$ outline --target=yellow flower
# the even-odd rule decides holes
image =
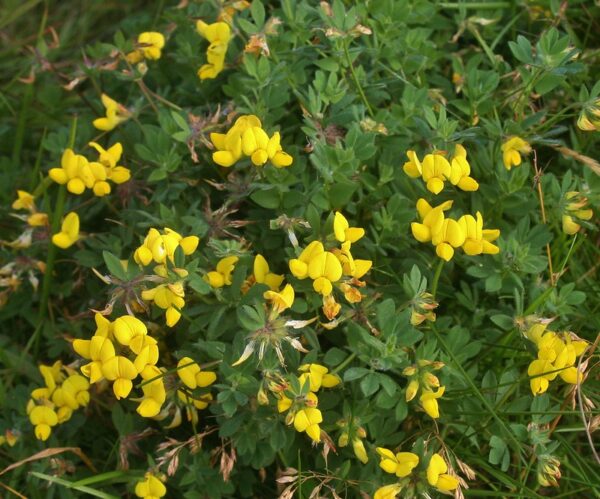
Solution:
[[[420,397],[420,401],[421,405],[425,411],[431,418],[435,419],[439,418],[439,408],[438,404],[437,399],[441,397],[445,391],[445,387],[441,385],[438,390],[434,392],[428,389],[423,391]]]
[[[81,356],[91,362],[81,367],[82,373],[90,379],[90,383],[95,383],[103,378],[102,366],[109,360],[115,357],[115,349],[113,343],[107,336],[95,335],[89,340],[82,340],[78,339],[74,340],[73,345],[74,350]]]
[[[27,220],[28,225],[32,226],[33,227],[44,226],[48,225],[48,215],[45,213],[34,213],[28,217]]]
[[[66,249],[73,245],[79,238],[79,216],[74,212],[69,212],[63,221],[60,232],[52,236],[52,240],[53,244],[63,249]]]
[[[304,373],[300,378],[301,383],[303,386],[305,378],[309,380],[310,386],[310,392],[317,392],[321,387],[330,388],[334,387],[341,383],[341,379],[337,375],[328,373],[329,371],[327,367],[313,363],[311,364],[305,364],[300,366],[298,370]]]
[[[354,453],[359,460],[365,465],[369,459],[367,454],[365,448],[363,441],[359,438],[355,438],[352,442],[353,448]]]
[[[66,406],[75,411],[77,408],[86,406],[89,402],[89,381],[84,377],[77,374],[73,374],[66,379],[59,388],[56,389],[52,395],[52,402],[59,407]]]
[[[136,410],[141,416],[150,418],[158,415],[166,398],[166,393],[163,378],[159,377],[163,372],[155,366],[146,366],[140,374],[145,381],[154,380],[142,385],[142,390],[144,395],[143,399]]]
[[[44,380],[46,386],[50,392],[54,391],[57,385],[63,381],[64,375],[62,372],[62,362],[59,360],[50,366],[44,365],[39,365],[39,370]]]
[[[478,211],[475,218],[471,215],[464,215],[457,221],[462,230],[465,235],[465,239],[462,248],[467,255],[492,254],[496,254],[500,251],[498,247],[491,243],[500,236],[500,230],[483,230],[483,219],[481,213]]]
[[[207,52],[207,64],[203,65],[198,71],[198,77],[202,80],[215,78],[222,70],[224,66],[224,62],[229,42],[231,38],[231,30],[228,24],[224,22],[217,22],[209,25],[201,20],[198,20],[196,26],[198,33],[210,42]]]
[[[538,483],[543,487],[559,487],[558,481],[561,477],[560,466],[560,461],[554,457],[546,454],[538,457],[538,468],[537,475]]]
[[[35,427],[35,435],[37,439],[45,441],[49,438],[52,427],[58,425],[58,417],[55,411],[49,407],[40,405],[33,408],[29,414],[30,421]]]
[[[335,212],[333,225],[334,229],[334,233],[337,240],[343,243],[346,241],[353,243],[357,241],[363,237],[366,231],[362,228],[356,227],[350,227],[348,222],[346,218],[339,212]]]
[[[577,123],[578,128],[584,131],[596,131],[600,130],[600,98],[595,97],[586,103],[580,113]]]
[[[180,320],[181,314],[179,310],[185,306],[183,281],[175,283],[163,284],[151,289],[142,291],[141,296],[143,300],[152,301],[159,307],[166,310],[166,322],[169,327],[172,327]]]
[[[88,145],[94,148],[98,152],[99,156],[98,162],[104,167],[106,178],[117,184],[121,184],[128,181],[131,176],[130,170],[123,166],[118,165],[122,154],[123,149],[121,143],[115,143],[107,150],[95,142],[90,142]],[[94,187],[94,192],[96,192],[96,184]]]
[[[144,32],[139,35],[137,40],[144,58],[151,60],[158,60],[161,56],[161,50],[165,44],[164,36],[158,32]]]
[[[372,267],[372,261],[370,260],[354,259],[354,258],[350,251],[351,243],[349,239],[342,243],[342,244],[340,249],[333,249],[332,252],[338,259],[342,265],[344,275],[359,279],[363,277]]]
[[[419,458],[416,454],[408,452],[400,452],[395,454],[386,448],[378,447],[376,450],[381,457],[380,466],[386,473],[395,474],[398,478],[403,478],[411,474],[412,470],[419,464]]]
[[[551,331],[545,331],[545,325],[536,325],[527,332],[528,338],[535,342],[538,349],[538,358],[530,363],[527,373],[530,377],[530,386],[533,394],[537,395],[546,392],[549,386],[549,382],[559,377],[569,384],[575,384],[581,380],[583,375],[575,366],[577,358],[587,349],[587,342],[577,339],[573,340],[569,333],[558,334]]]
[[[130,315],[125,315],[115,319],[113,326],[113,333],[115,338],[121,345],[128,346],[136,336],[145,336],[147,333],[147,328],[143,322],[135,317]]]
[[[253,164],[257,166],[263,166],[269,159],[275,167],[280,168],[292,165],[293,158],[282,150],[279,133],[277,131],[270,139],[262,127],[260,120],[255,115],[245,115],[239,117],[226,134],[211,133],[210,138],[216,149],[212,156],[214,163],[224,167],[230,167],[244,156],[250,157]]]
[[[506,169],[510,171],[513,166],[519,166],[522,161],[521,154],[529,154],[531,151],[531,147],[529,143],[523,139],[517,136],[513,136],[504,142],[501,147],[503,154],[503,162]]]
[[[202,371],[199,365],[192,359],[188,357],[183,357],[178,363],[177,373],[179,377],[188,388],[193,389],[200,387],[204,388],[212,384],[216,381],[216,373],[209,371]]]
[[[298,411],[294,417],[294,426],[297,432],[306,432],[309,437],[315,442],[320,442],[321,438],[321,432],[319,424],[323,419],[320,409],[308,407]]]
[[[138,372],[133,363],[127,358],[119,355],[111,358],[102,364],[102,373],[107,380],[114,381],[113,386],[113,391],[117,399],[126,398],[129,394],[133,386],[132,380],[136,378],[138,374]]]
[[[422,163],[422,177],[426,184],[427,189],[434,194],[437,194],[443,190],[444,186],[444,181],[450,178],[451,174],[451,166],[447,159],[441,153],[427,154]]]
[[[395,499],[399,493],[402,489],[403,485],[396,483],[398,484],[392,484],[381,487],[377,489],[372,499]]]
[[[581,229],[581,225],[578,222],[582,220],[587,221],[593,217],[593,211],[586,207],[588,202],[587,198],[577,191],[568,191],[565,196],[565,205],[562,217],[562,227],[564,232],[569,235],[573,235]]]
[[[467,153],[465,148],[458,143],[455,147],[455,152],[453,157],[451,160],[451,170],[450,177],[447,179],[454,185],[460,188],[461,190],[470,192],[478,190],[479,185],[476,180],[470,177],[471,168],[467,160]]]
[[[164,496],[166,493],[166,488],[160,479],[150,473],[146,473],[143,481],[138,482],[135,487],[135,495],[140,498],[147,499],[157,499]]]
[[[432,243],[436,248],[436,255],[446,261],[448,261],[454,256],[454,248],[461,247],[465,241],[465,234],[463,230],[456,220],[449,218],[445,218],[442,222],[442,224],[438,231],[432,234]]]
[[[86,188],[92,188],[96,180],[93,169],[88,161],[84,156],[76,154],[68,147],[63,153],[61,160],[61,168],[53,168],[49,170],[49,176],[52,180],[61,185],[66,184],[67,190],[73,194],[79,195],[83,193]]]
[[[293,304],[295,296],[294,289],[290,284],[287,284],[281,292],[271,291],[271,290],[264,292],[263,297],[267,300],[271,301],[274,309],[279,313],[283,312],[285,309],[290,308]]]
[[[333,289],[332,283],[341,279],[343,271],[340,262],[334,254],[328,251],[325,251],[317,255],[308,262],[308,275],[313,281],[313,289],[324,296],[330,295]]]
[[[21,190],[17,190],[17,194],[18,198],[12,204],[12,209],[16,210],[20,210],[24,209],[30,211],[34,211],[35,209],[34,196],[26,191]]]
[[[174,257],[177,247],[181,247],[185,255],[190,255],[195,251],[199,243],[199,238],[195,236],[182,237],[179,233],[169,228],[164,228],[162,235],[156,228],[151,228],[148,233],[141,246],[138,247],[134,253],[134,260],[139,264],[144,266],[148,265],[153,261],[159,264],[165,264],[167,259],[174,263]]]
[[[413,236],[417,241],[425,243],[431,241],[434,233],[440,231],[444,220],[444,211],[451,209],[453,202],[451,201],[447,201],[433,208],[425,199],[421,198],[417,201],[416,207],[422,223],[415,222],[411,223],[411,229]]]
[[[204,280],[209,283],[212,288],[220,288],[226,285],[231,285],[232,283],[231,277],[239,258],[236,256],[230,256],[222,259],[218,262],[215,271],[208,272],[204,277]]]
[[[457,478],[448,474],[447,475],[448,468],[447,464],[439,454],[435,453],[432,456],[428,465],[427,472],[427,477],[429,484],[443,492],[448,492],[454,490],[458,487],[459,482]]]
[[[414,398],[418,392],[420,385],[418,380],[416,379],[412,379],[409,383],[406,390],[405,397],[406,401],[408,402],[414,399]]]
[[[297,259],[293,259],[289,261],[290,272],[299,279],[305,279],[308,275],[308,265],[311,260],[325,251],[323,245],[320,241],[312,241],[301,253]]]
[[[101,94],[101,100],[106,112],[106,116],[104,117],[98,118],[93,121],[93,126],[98,129],[104,131],[111,131],[118,125],[131,117],[131,113],[123,106],[105,94]]]
[[[254,260],[253,271],[254,278],[256,283],[265,284],[269,287],[271,291],[278,291],[284,279],[284,276],[276,274],[270,272],[269,266],[265,258],[261,255],[257,254]]]

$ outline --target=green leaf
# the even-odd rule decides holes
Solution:
[[[265,326],[265,318],[263,313],[256,308],[247,305],[243,305],[242,307],[238,308],[237,316],[240,323],[247,331],[254,331],[261,328]]]
[[[380,385],[380,381],[379,377],[377,373],[369,373],[364,377],[360,383],[360,386],[363,393],[367,397],[374,394],[378,390]]]
[[[372,372],[368,369],[360,367],[353,367],[346,370],[343,377],[344,381],[348,382],[352,381],[356,379],[360,379],[366,376]]]
[[[127,275],[121,263],[120,259],[111,253],[105,250],[102,254],[104,261],[111,275],[121,280],[126,280]]]
[[[253,0],[250,9],[251,15],[259,31],[261,30],[264,24],[265,18],[265,10],[264,6],[260,0]]]

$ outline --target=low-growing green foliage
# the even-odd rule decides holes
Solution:
[[[33,498],[112,497],[374,497],[378,499],[419,496],[600,497],[599,457],[593,441],[599,424],[598,335],[600,328],[598,210],[600,206],[600,7],[588,1],[294,0],[195,0],[143,2],[8,0],[0,7],[0,152],[2,229],[0,237],[0,496]]]

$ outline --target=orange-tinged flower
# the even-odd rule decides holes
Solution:
[[[110,131],[112,130],[121,123],[127,120],[131,117],[131,113],[123,106],[116,101],[105,94],[101,94],[101,100],[106,112],[106,116],[94,120],[92,124],[96,128],[103,131]]]

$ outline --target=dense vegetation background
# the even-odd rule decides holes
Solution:
[[[0,7],[0,369],[0,497],[133,497],[147,473],[165,482],[168,497],[352,497],[443,493],[428,474],[438,453],[459,483],[455,496],[530,497],[599,497],[599,463],[593,440],[600,419],[597,346],[600,327],[598,210],[600,202],[600,5],[589,1],[471,1],[377,0],[319,2],[305,0],[144,2],[5,0]],[[139,377],[129,398],[116,399],[107,381],[92,384],[86,401],[44,441],[36,439],[28,404],[35,389],[49,385],[38,366],[63,362],[62,376],[73,375],[87,362],[73,350],[73,339],[89,340],[96,329],[95,310],[111,320],[134,313],[158,346],[166,394],[161,421],[135,413],[144,388]],[[354,258],[373,262],[358,291],[361,301],[340,282],[334,287],[339,313],[288,265],[311,241],[322,240],[328,250],[343,242],[333,234],[336,211],[366,234],[351,246]],[[452,217],[481,212],[485,229],[500,229],[499,253],[470,256],[460,250],[445,264],[432,245],[416,241],[411,230],[420,197],[435,205],[452,200]],[[169,265],[168,283],[185,283],[185,306],[176,325],[167,327],[164,309],[141,295],[162,278],[133,257],[151,227],[200,238],[193,255],[177,251]],[[97,156],[91,140],[106,148],[120,141],[131,180],[113,185],[108,196],[75,195],[48,177],[68,147],[90,158]],[[243,115],[256,115],[270,137],[279,130],[283,149],[294,158],[290,167],[256,166],[246,157],[230,168],[216,165],[211,132],[225,133]],[[463,145],[478,189],[465,192],[447,182],[437,196],[403,170],[410,149],[421,158],[436,151],[454,157]],[[527,371],[543,354],[534,328],[544,324],[567,342],[586,341],[567,365],[583,373],[567,384],[555,373],[543,393],[531,393],[541,376]],[[299,368],[307,364],[324,365],[341,383],[318,392],[320,443],[290,422],[311,403]],[[211,42],[196,29],[197,20],[230,24],[223,70],[210,80],[197,77]],[[255,274],[257,253],[296,290],[293,306],[277,314]],[[143,32],[160,32],[166,40],[159,59],[127,60]],[[186,392],[180,360],[188,357],[216,375],[215,381]],[[109,132],[95,128],[92,121],[106,114],[102,93],[124,106],[128,119]],[[51,243],[68,211],[79,214],[80,238],[66,250]],[[417,454],[420,464],[406,474],[385,469],[381,449]],[[17,189],[34,193],[39,224],[14,207]],[[218,288],[207,276],[224,257],[238,258],[227,272],[231,284]],[[516,136],[523,140],[520,166],[505,167],[503,144]],[[419,395],[443,385],[438,418]],[[411,380],[422,392],[410,401]],[[295,403],[286,414],[284,395]]]

